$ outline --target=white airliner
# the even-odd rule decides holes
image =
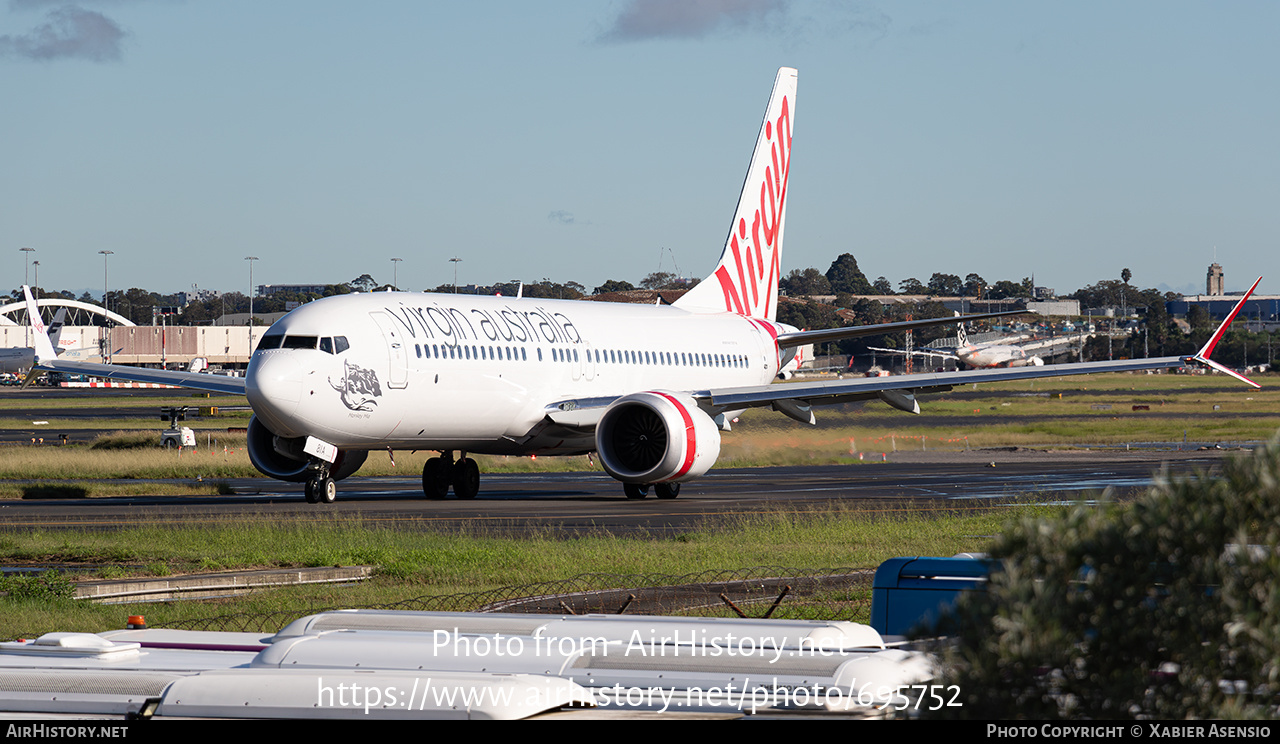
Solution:
[[[35,350],[31,347],[9,347],[0,349],[0,373],[14,373],[23,372],[32,368],[35,362]],[[59,308],[48,328],[48,335],[50,339],[52,348],[57,349],[59,354],[65,351],[64,347],[75,342],[69,339],[64,343],[61,338],[63,327],[67,313],[66,308]]]
[[[1044,362],[1040,357],[1028,354],[1026,349],[1016,345],[1004,343],[993,343],[973,344],[969,342],[962,322],[958,326],[957,335],[958,345],[953,349],[926,347],[910,352],[914,355],[936,357],[956,360],[971,368],[977,369],[1007,367],[1044,366]],[[897,354],[907,354],[905,350],[874,347],[867,347],[875,351]]]
[[[1231,320],[1195,356],[776,385],[770,383],[801,345],[1003,315],[996,313],[804,332],[774,322],[790,168],[797,72],[787,67],[779,70],[723,253],[712,275],[670,306],[593,303],[539,299],[397,292],[361,293],[326,298],[298,307],[265,332],[243,379],[56,360],[46,342],[36,352],[40,367],[246,395],[253,411],[247,446],[253,464],[268,477],[304,483],[308,501],[333,502],[337,481],[355,473],[372,450],[439,450],[424,466],[423,491],[430,498],[443,498],[451,487],[460,499],[478,495],[480,474],[469,454],[568,455],[596,451],[605,470],[622,483],[627,498],[644,498],[652,486],[660,498],[675,498],[682,483],[706,473],[719,456],[721,433],[740,410],[767,406],[801,422],[814,423],[811,406],[877,398],[898,409],[920,412],[914,395],[977,382],[1181,366],[1194,361],[1228,371],[1207,357]]]

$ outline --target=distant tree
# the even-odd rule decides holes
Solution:
[[[927,294],[928,290],[918,279],[914,277],[902,280],[899,284],[899,294],[916,295],[923,294]]]
[[[875,294],[884,295],[892,295],[896,293],[893,290],[892,285],[887,278],[883,276],[879,276],[873,283],[873,289]]]
[[[654,272],[641,279],[641,288],[654,290],[680,287],[683,285],[675,285],[676,275],[670,272]]]
[[[1002,299],[1029,298],[1031,295],[1027,282],[1021,283],[1014,282],[1007,280],[1000,280],[990,287],[986,294],[986,298],[993,299]]]
[[[196,300],[189,303],[183,310],[183,323],[195,325],[208,322],[214,319],[215,315],[210,313],[210,307],[204,302]]]
[[[1120,304],[1120,300],[1123,283],[1115,280],[1103,280],[1078,290],[1071,296],[1080,301],[1083,307],[1094,307],[1115,306]]]
[[[850,309],[854,311],[859,325],[870,325],[882,322],[885,316],[884,307],[879,301],[864,298],[860,298],[853,303]]]
[[[964,296],[978,297],[986,286],[986,279],[975,273],[970,273],[965,277],[963,290]]]
[[[523,296],[531,298],[566,299],[579,299],[584,296],[584,286],[575,282],[561,283],[553,282],[549,279],[543,279],[540,283],[524,284]]]
[[[928,285],[928,289],[931,294],[942,296],[959,296],[963,291],[964,287],[963,283],[958,276],[944,273],[934,273],[931,278]]]
[[[1188,310],[1186,316],[1186,320],[1193,330],[1202,329],[1209,329],[1212,325],[1212,319],[1208,312],[1202,307],[1198,305],[1192,305]]]
[[[608,280],[603,284],[597,287],[593,291],[592,295],[597,295],[607,293],[629,291],[636,289],[631,283],[624,281],[612,280]]]
[[[813,330],[842,327],[845,322],[839,317],[834,306],[814,301],[798,301],[794,302],[780,302],[777,311],[777,321],[797,328]]]
[[[1132,272],[1127,268],[1123,268],[1121,272],[1121,278],[1124,284],[1127,285],[1132,277]]]
[[[780,287],[790,296],[800,296],[827,295],[832,294],[832,287],[828,279],[815,268],[801,269],[792,270],[785,279],[780,282]]]
[[[377,283],[370,274],[365,273],[347,283],[352,290],[363,292],[368,292],[372,291],[377,287]]]
[[[825,275],[830,285],[832,291],[861,295],[873,293],[872,286],[858,266],[856,258],[851,254],[846,253],[841,255],[834,260]]]

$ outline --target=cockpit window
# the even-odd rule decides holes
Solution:
[[[315,349],[317,346],[317,337],[313,336],[296,336],[290,335],[285,338],[282,348],[291,349]]]
[[[259,349],[275,349],[280,348],[282,342],[285,337],[281,334],[268,334],[261,338],[257,347]]]
[[[332,338],[326,337],[321,337],[319,340],[319,350],[326,353],[333,354],[333,342]]]
[[[349,344],[345,336],[334,337],[334,354],[341,354],[349,348]]]

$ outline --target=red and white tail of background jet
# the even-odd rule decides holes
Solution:
[[[1232,323],[1260,282],[1260,276],[1238,302],[1226,319],[1201,349],[1188,359],[1208,366],[1242,381],[1256,388],[1261,388],[1260,385],[1219,363],[1209,358],[1217,344],[1226,333]]]
[[[770,100],[722,255],[712,275],[676,301],[675,305],[694,312],[730,312],[770,321],[775,320],[789,172],[797,79],[797,70],[782,67],[777,74]]]

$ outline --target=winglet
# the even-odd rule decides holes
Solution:
[[[1186,360],[1200,363],[1236,378],[1255,388],[1261,389],[1260,385],[1221,364],[1210,359],[1211,354],[1247,301],[1260,282],[1262,277],[1259,277],[1245,294],[1237,303],[1229,314],[1206,343],[1196,354],[1186,358]]]
[[[27,285],[23,285],[27,311],[28,321],[33,331],[34,357],[36,363],[54,360],[57,356],[47,334],[47,329],[39,313],[38,306]]]

